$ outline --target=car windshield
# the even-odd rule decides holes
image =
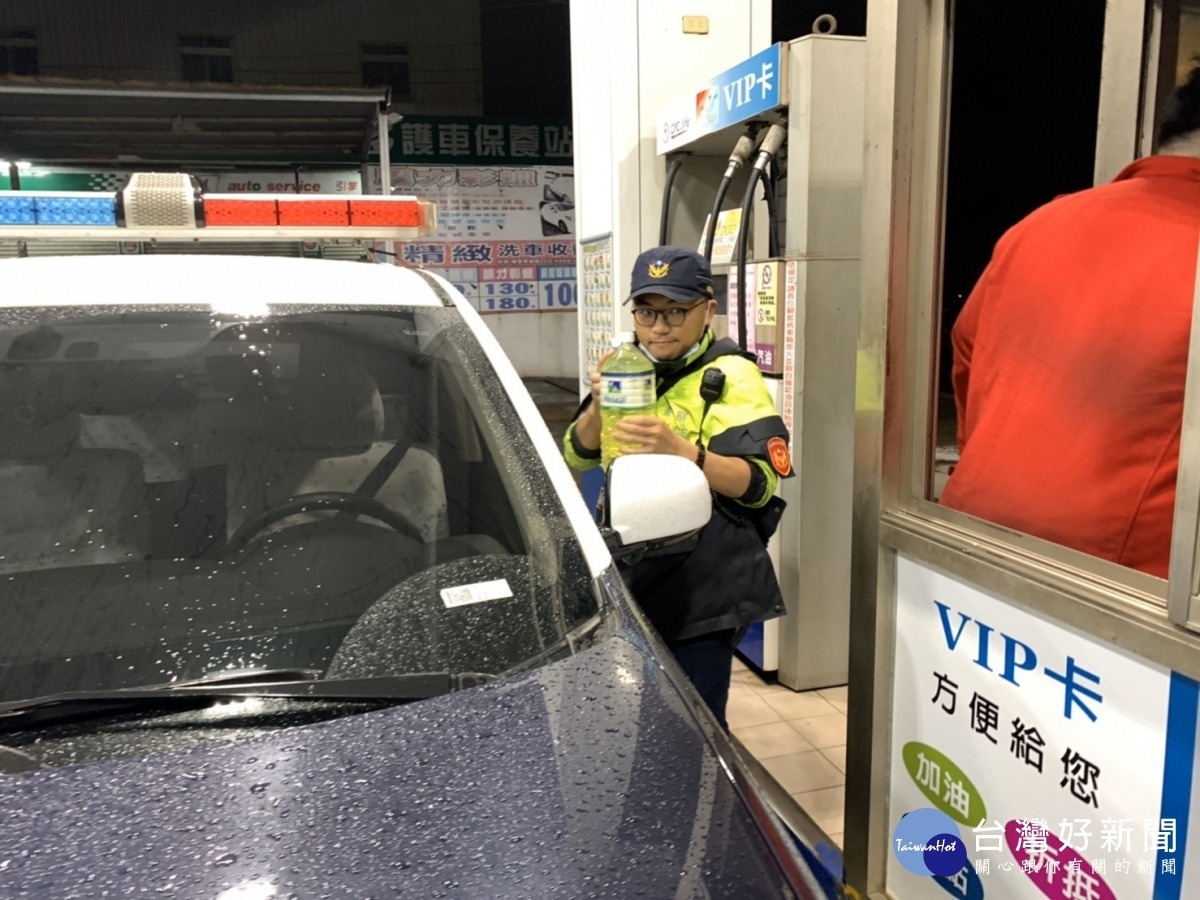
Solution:
[[[232,670],[304,669],[342,680],[428,672],[503,674],[540,664],[573,631],[596,619],[598,602],[577,540],[524,427],[468,327],[454,308],[264,306],[260,316],[221,316],[212,306],[7,308],[0,318],[0,702],[66,691],[98,691],[207,678]]]

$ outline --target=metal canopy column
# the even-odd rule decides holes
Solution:
[[[874,897],[883,895],[890,842],[887,803],[894,615],[892,605],[882,600],[893,592],[892,553],[880,544],[880,518],[885,509],[896,504],[903,472],[913,461],[884,449],[903,445],[903,408],[897,401],[911,386],[912,373],[903,365],[910,340],[909,310],[933,296],[929,267],[923,273],[920,261],[929,259],[940,208],[940,138],[946,106],[947,10],[944,0],[916,3],[889,0],[868,4],[866,101],[862,239],[862,280],[855,418],[853,543],[852,547],[845,853],[845,882]]]

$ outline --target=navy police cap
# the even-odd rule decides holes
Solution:
[[[651,249],[640,254],[634,265],[631,278],[631,290],[626,302],[640,296],[649,295],[661,295],[679,303],[687,303],[704,298],[713,298],[714,290],[710,264],[702,255],[688,248],[675,246],[665,246]]]

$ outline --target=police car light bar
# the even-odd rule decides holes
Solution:
[[[235,194],[203,194],[194,177],[181,173],[136,173],[120,192],[68,192],[0,191],[0,240],[60,239],[109,241],[132,240],[274,240],[339,242],[365,240],[404,241],[431,234],[437,230],[436,206],[414,196],[312,196]]]

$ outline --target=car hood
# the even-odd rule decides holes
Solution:
[[[143,893],[157,897],[213,900],[399,896],[455,898],[697,896],[741,898],[791,896],[775,860],[683,696],[675,689],[649,650],[623,635],[533,673],[438,699],[272,733],[248,740],[1,778],[0,897],[79,898]]]

